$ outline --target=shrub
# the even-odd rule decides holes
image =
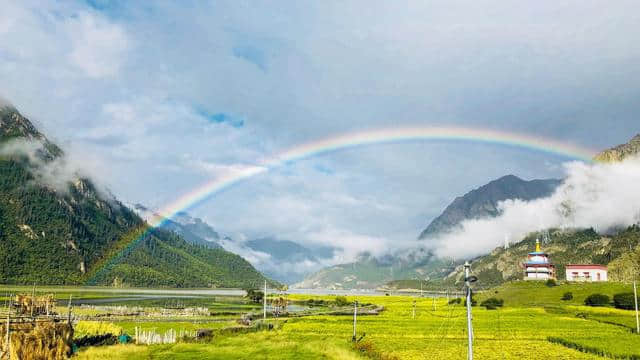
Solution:
[[[498,299],[494,297],[484,300],[480,305],[482,306],[489,310],[493,310],[503,306],[504,300],[502,299]]]
[[[307,302],[306,302],[309,307],[320,306],[324,305],[324,300],[320,299],[308,299]]]
[[[631,310],[635,309],[635,306],[634,297],[633,293],[629,292],[630,293],[623,293],[615,294],[613,298],[614,306],[619,309]]]
[[[338,306],[345,306],[349,305],[349,303],[346,297],[344,296],[336,296],[335,300],[335,304]]]
[[[610,297],[604,294],[592,294],[587,297],[584,302],[586,306],[604,306],[609,305],[610,301]]]
[[[246,297],[248,297],[252,302],[256,303],[260,303],[263,301],[264,293],[261,291],[253,289],[248,289],[250,290],[246,290],[247,294]]]
[[[562,297],[561,300],[562,300],[566,301],[571,300],[573,299],[573,295],[572,292],[565,292]]]
[[[546,286],[551,287],[557,286],[557,283],[555,279],[548,279],[545,284]]]

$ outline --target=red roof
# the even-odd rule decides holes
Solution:
[[[596,269],[607,270],[607,266],[603,265],[591,264],[567,264],[565,267],[568,269],[592,269]]]

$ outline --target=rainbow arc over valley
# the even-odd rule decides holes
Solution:
[[[257,161],[255,165],[247,166],[243,168],[234,168],[227,173],[210,180],[181,196],[158,211],[158,216],[148,220],[151,229],[159,226],[180,212],[194,208],[224,190],[251,178],[287,164],[321,155],[353,148],[383,144],[440,141],[447,141],[481,143],[520,148],[578,161],[591,162],[597,151],[561,140],[519,133],[480,128],[460,127],[400,127],[377,129],[346,133],[328,137],[294,146],[276,154]],[[131,240],[119,251],[102,264],[89,278],[88,283],[94,283],[97,276],[107,270],[133,248],[150,231],[147,230],[136,236],[130,236]]]

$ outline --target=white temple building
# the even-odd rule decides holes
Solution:
[[[523,264],[524,270],[524,280],[540,280],[555,279],[556,275],[555,270],[555,265],[550,262],[549,255],[541,250],[540,243],[538,239],[536,241],[536,248],[534,252],[528,253],[527,261]]]

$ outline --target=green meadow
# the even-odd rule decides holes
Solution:
[[[348,296],[347,300],[384,306],[385,310],[378,315],[359,315],[357,324],[358,344],[352,343],[353,319],[352,315],[317,315],[267,320],[275,324],[274,329],[251,332],[215,332],[212,339],[147,346],[131,344],[83,348],[77,355],[78,359],[356,359],[465,359],[467,355],[466,313],[463,304],[449,304],[446,300],[403,296]],[[631,289],[628,285],[615,283],[563,285],[550,288],[541,283],[529,283],[515,282],[475,295],[479,301],[492,296],[505,299],[505,306],[496,310],[488,310],[478,305],[473,308],[474,350],[477,359],[523,359],[545,357],[552,359],[596,359],[609,358],[632,359],[640,358],[640,336],[634,333],[635,323],[634,312],[607,307],[589,307],[583,305],[584,297],[599,292],[611,295]],[[127,333],[135,326],[168,330],[211,328],[215,331],[237,326],[233,320],[190,324],[186,322],[155,322],[145,323],[133,321],[113,322]],[[288,295],[290,301],[304,301],[311,299],[336,300],[333,296]],[[562,294],[569,291],[573,293],[573,300],[561,301]]]

